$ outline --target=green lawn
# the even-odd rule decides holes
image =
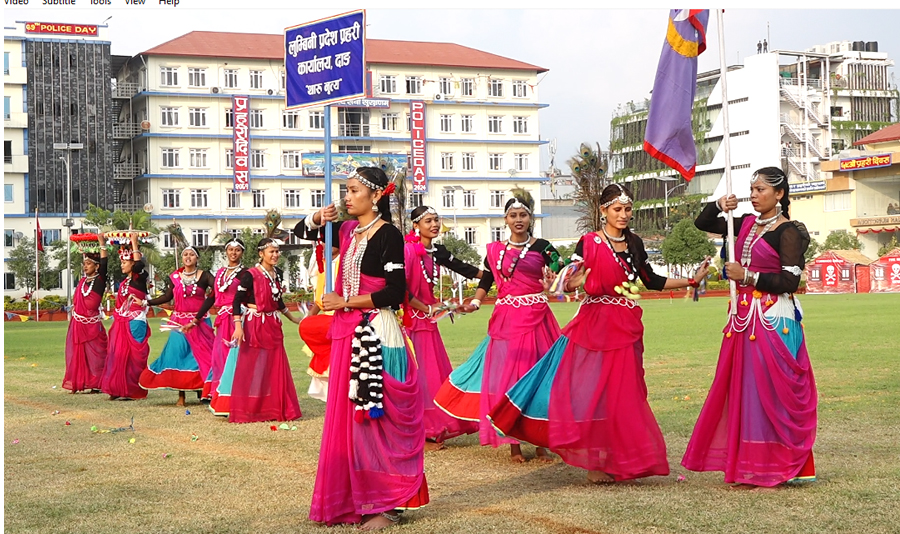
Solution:
[[[428,508],[408,514],[400,533],[613,533],[664,532],[867,533],[900,531],[900,380],[896,360],[900,295],[803,296],[807,340],[819,390],[819,432],[815,450],[819,481],[811,485],[767,490],[733,490],[723,483],[721,473],[695,474],[680,468],[680,459],[713,376],[725,315],[726,299],[643,301],[645,327],[645,365],[650,401],[667,441],[672,475],[605,487],[587,485],[582,471],[563,464],[508,463],[508,448],[480,448],[474,435],[451,440],[446,450],[425,454],[432,503]],[[306,359],[294,325],[286,325],[288,349],[304,416],[296,431],[271,431],[268,424],[229,424],[189,397],[190,416],[175,406],[176,392],[152,392],[144,402],[109,402],[104,395],[72,395],[60,388],[66,323],[4,323],[4,387],[5,531],[10,533],[255,532],[351,532],[351,526],[325,530],[306,520],[315,473],[325,404],[307,397]],[[454,365],[459,365],[484,336],[491,307],[441,326]],[[166,337],[152,320],[151,359],[159,354]],[[554,303],[553,307],[562,325],[576,312],[574,304]],[[89,430],[127,426],[133,416],[135,432],[96,433]]]

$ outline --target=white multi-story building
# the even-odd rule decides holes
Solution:
[[[322,107],[285,112],[284,90],[283,35],[191,32],[131,58],[117,73],[117,94],[131,96],[122,106],[116,131],[129,133],[114,168],[121,209],[149,209],[158,225],[177,221],[195,245],[207,245],[218,232],[260,227],[266,209],[280,210],[286,226],[321,206],[324,200],[323,147],[325,119]],[[538,101],[536,77],[547,69],[454,44],[375,40],[366,42],[366,61],[371,80],[371,98],[386,100],[384,109],[331,107],[333,165],[337,172],[383,157],[404,166],[410,150],[410,101],[425,101],[428,192],[411,196],[409,205],[432,205],[444,216],[446,225],[484,254],[486,243],[506,237],[502,208],[515,184],[531,191],[540,214],[539,110],[547,105]],[[233,95],[250,95],[251,192],[233,192],[231,106]],[[335,179],[333,197],[343,194],[343,182]],[[168,237],[162,236],[163,249],[170,246]]]
[[[733,191],[742,201],[739,212],[749,212],[749,180],[756,169],[767,166],[780,166],[788,173],[793,199],[803,202],[805,192],[823,190],[832,173],[822,170],[821,163],[859,139],[889,124],[898,97],[888,69],[894,63],[886,54],[877,52],[877,43],[848,42],[813,47],[806,51],[774,51],[747,57],[743,65],[730,67],[727,72],[730,146]],[[631,182],[638,197],[644,201],[645,220],[660,229],[664,227],[666,205],[670,204],[672,197],[683,193],[703,194],[715,199],[725,193],[722,106],[719,70],[699,74],[694,110],[694,126],[698,152],[698,163],[695,177],[686,187],[679,175],[644,152],[642,147],[649,102],[623,104],[614,115],[611,128],[610,172]],[[815,237],[821,229],[809,228]]]
[[[24,36],[6,34],[4,40],[4,260],[25,234],[32,238],[33,227],[26,228],[28,221],[6,218],[6,214],[26,214],[26,177],[28,173],[28,163],[26,130],[28,125],[25,103],[26,80],[25,46]],[[15,275],[4,268],[4,290],[8,292],[16,289]]]

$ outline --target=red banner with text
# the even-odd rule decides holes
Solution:
[[[250,191],[250,181],[249,172],[250,168],[249,101],[249,96],[239,96],[235,95],[232,102],[233,150],[234,191]]]
[[[425,109],[425,103],[422,101],[410,101],[411,155],[409,168],[412,174],[413,186],[413,192],[427,192],[428,185],[427,181],[426,148]]]

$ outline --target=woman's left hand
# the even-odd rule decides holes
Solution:
[[[185,334],[187,333],[196,326],[196,324],[195,320],[193,320],[183,325],[182,324],[181,331],[184,335]]]
[[[728,279],[737,282],[742,282],[745,272],[745,268],[738,263],[734,262],[726,262],[724,265],[724,269]]]
[[[555,280],[557,276],[550,268],[545,266],[543,269],[543,277],[541,281],[544,291],[549,291],[552,284]]]
[[[709,272],[709,266],[711,259],[710,257],[707,257],[700,266],[695,273],[693,278],[695,282],[699,283],[706,278]]]
[[[323,296],[322,301],[324,311],[333,311],[347,307],[346,304],[347,304],[342,297],[335,292],[331,292]]]

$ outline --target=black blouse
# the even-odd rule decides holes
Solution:
[[[165,292],[161,296],[147,301],[147,305],[155,306],[171,302],[174,298],[174,286],[171,277],[168,277]],[[212,288],[214,284],[214,278],[209,271],[203,271],[200,276],[196,284],[199,290],[202,290],[205,295],[208,288]],[[196,316],[198,321],[206,314],[198,312]]]
[[[545,266],[551,266],[558,265],[559,254],[553,245],[546,240],[539,238],[534,242],[529,251],[538,251],[541,253]],[[484,260],[484,264],[483,275],[477,288],[488,292],[494,283],[495,280],[487,255]],[[558,267],[552,267],[554,271],[558,271]]]
[[[235,294],[232,310],[232,315],[239,316],[242,312],[241,308],[243,304],[256,304],[254,286],[254,279],[250,269],[244,269],[239,276],[240,283]],[[283,288],[283,272],[280,268],[275,267],[276,277],[279,283]],[[281,295],[276,303],[278,310],[284,310],[286,306]]]
[[[630,264],[636,266],[637,270],[637,275],[648,289],[659,291],[664,289],[668,277],[660,276],[654,272],[650,261],[641,238],[630,231],[627,235],[628,247],[625,251],[615,253],[623,264],[628,265],[629,258],[634,262]],[[579,241],[573,254],[573,258],[583,259],[584,254],[583,249],[584,235]],[[606,246],[606,244],[601,244],[601,246]],[[633,255],[631,250],[635,250]]]
[[[406,292],[406,282],[404,266],[404,240],[400,231],[390,223],[381,225],[370,237],[362,259],[360,270],[364,275],[385,279],[387,285],[382,289],[371,294],[373,305],[377,308],[391,307],[397,310],[404,299]],[[309,231],[306,226],[303,220],[294,227],[293,234],[302,239],[316,240],[320,229]],[[333,233],[338,235],[342,221],[334,223]],[[345,263],[343,257],[340,265],[343,270]]]
[[[206,299],[202,305],[196,316],[198,320],[199,320],[208,313],[215,303],[216,299],[215,287],[214,286],[213,291],[209,292]],[[236,277],[240,283],[240,278],[239,278],[244,270],[243,266],[238,266]],[[221,309],[218,313],[224,313]],[[213,275],[213,279],[215,282],[215,275]]]
[[[433,258],[439,265],[447,268],[469,279],[478,278],[480,269],[473,265],[467,263],[454,257],[450,251],[443,244],[434,244]]]
[[[132,267],[132,272],[126,276],[130,279],[129,286],[145,294],[147,293],[147,289],[148,273],[145,268],[145,264],[142,258],[141,260],[135,261]]]
[[[778,273],[760,273],[756,289],[772,294],[793,293],[799,288],[800,279],[805,263],[804,256],[810,241],[808,233],[802,222],[789,220],[763,235],[762,239],[767,243],[779,254],[782,270]],[[695,226],[700,230],[724,236],[727,234],[727,220],[717,216],[721,211],[714,201],[708,204],[695,221]],[[746,217],[757,217],[751,213],[734,219],[734,231],[739,233]],[[735,253],[740,254],[741,250],[736,249]]]

